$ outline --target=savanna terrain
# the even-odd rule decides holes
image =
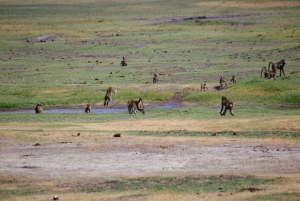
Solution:
[[[283,1],[278,0],[272,1],[249,0],[245,1],[165,0],[89,0],[85,1],[71,0],[0,0],[0,170],[0,200],[52,200],[55,195],[63,200],[300,200],[300,71],[299,67],[300,53],[300,2],[296,0]],[[101,114],[84,114],[85,104],[91,104],[92,108],[127,108],[127,101],[143,98],[146,113],[129,114],[125,112]],[[264,78],[263,67],[268,68],[269,62],[278,62],[282,59],[286,61],[285,74],[277,72],[276,80]],[[36,103],[41,103],[44,111],[56,108],[82,108],[82,113],[50,113],[34,114]],[[232,117],[228,111],[225,117],[220,115],[221,96],[225,96],[234,104]],[[103,106],[105,91],[110,86],[117,90],[108,106]],[[32,113],[9,113],[2,111],[32,109]],[[227,87],[221,90],[219,80],[221,76],[226,78]],[[207,83],[208,91],[200,91],[200,85]],[[158,83],[152,84],[153,74],[158,74]],[[127,66],[119,65],[124,56],[128,62]],[[234,74],[237,84],[229,81]],[[119,132],[121,137],[112,137]],[[159,108],[162,104],[169,109]]]

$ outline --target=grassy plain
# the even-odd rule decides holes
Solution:
[[[167,110],[154,109],[146,111],[146,115],[131,116],[126,113],[85,115],[81,114],[0,114],[0,140],[3,147],[17,143],[66,141],[77,142],[78,138],[69,138],[75,133],[82,132],[86,134],[79,142],[99,142],[99,136],[106,137],[118,132],[131,136],[148,139],[151,145],[158,138],[171,141],[179,139],[183,141],[193,139],[209,141],[213,134],[217,139],[211,143],[216,144],[233,140],[257,141],[263,143],[275,143],[299,144],[300,118],[300,72],[299,67],[300,53],[300,4],[298,0],[282,1],[261,1],[257,0],[241,1],[218,1],[190,0],[186,1],[144,0],[89,0],[85,1],[73,0],[33,0],[29,1],[13,0],[0,0],[0,109],[34,108],[39,101],[45,108],[58,107],[81,107],[86,103],[91,103],[93,107],[102,107],[105,90],[110,86],[118,89],[118,93],[113,95],[113,106],[125,107],[127,100],[143,98],[145,105],[156,105],[174,102],[183,107]],[[199,195],[202,200],[299,200],[299,174],[260,175],[240,177],[240,175],[203,175],[179,174],[177,179],[163,176],[124,178],[81,185],[71,184],[64,186],[59,185],[57,180],[6,174],[2,172],[0,178],[0,200],[47,200],[55,193],[63,194],[67,200],[199,200]],[[262,67],[267,67],[270,61],[277,62],[282,59],[286,60],[285,75],[272,80],[261,78]],[[235,117],[219,115],[220,97],[224,95],[235,104],[234,110]],[[219,83],[220,76],[224,76],[229,87],[222,91],[213,90]],[[125,67],[120,67],[120,61],[124,55],[130,64]],[[154,72],[159,75],[159,83],[155,85],[151,83]],[[205,92],[200,91],[200,83],[207,83],[209,90]],[[229,82],[233,74],[237,77],[237,85]],[[44,133],[51,135],[45,139]],[[238,135],[232,136],[235,131]]]

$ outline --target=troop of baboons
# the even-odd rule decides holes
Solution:
[[[265,67],[262,68],[261,75],[262,78],[262,74],[265,70],[264,74],[265,78],[270,78],[268,79],[274,78],[275,81],[276,79],[276,72],[278,68],[280,71],[280,77],[281,75],[281,71],[285,77],[284,67],[286,63],[283,59],[276,63],[270,62],[268,66],[268,69]],[[138,109],[141,113],[145,114],[143,102],[141,98],[138,99],[140,100],[134,101],[136,100],[131,100],[127,102],[128,110],[129,114],[136,114]],[[220,115],[225,116],[228,109],[232,116],[234,116],[233,111],[233,102],[231,102],[224,96],[222,96],[221,107]],[[110,86],[106,91],[106,93],[104,99],[104,106],[108,106],[109,102],[112,101],[112,93],[116,93],[118,89],[114,90]],[[227,85],[225,77],[221,76],[219,81],[220,83],[220,88],[223,89],[227,87]],[[42,106],[39,102],[35,108],[35,113],[42,113]],[[87,107],[85,109],[85,113],[92,113],[91,105],[87,103]],[[202,84],[201,82],[201,91],[205,91],[208,90],[206,83]],[[126,66],[128,65],[127,61],[125,57],[124,56],[122,62],[121,60],[121,64],[122,66]],[[157,83],[158,82],[158,78],[157,74],[154,73],[153,78],[153,83]],[[233,75],[230,81],[234,84],[236,84],[236,79],[235,75]],[[270,66],[272,69],[272,71],[270,71]],[[118,136],[113,136],[116,137],[120,137]]]

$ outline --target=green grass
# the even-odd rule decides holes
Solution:
[[[124,180],[112,180],[106,181],[102,183],[96,184],[91,188],[82,186],[80,190],[87,192],[117,192],[131,190],[140,190],[147,189],[148,192],[155,192],[160,191],[176,193],[191,192],[208,192],[212,193],[219,192],[236,192],[244,190],[251,187],[255,187],[264,184],[270,184],[276,181],[272,179],[266,177],[244,176],[226,176],[222,175],[216,176],[202,176],[196,175],[198,176],[176,177],[148,177],[136,178]]]
[[[1,194],[0,200],[7,200],[7,199],[19,196],[25,196],[23,197],[30,195],[32,195],[36,193],[34,190],[25,188],[19,188],[17,189],[0,189],[0,196]]]
[[[43,86],[39,86],[25,85],[17,88],[8,86],[0,86],[0,88],[6,96],[0,96],[0,108],[14,108],[28,106],[34,107],[37,103],[41,103],[45,106],[64,105],[68,105],[84,103],[89,103],[94,104],[103,102],[105,93],[107,87],[85,84],[80,84],[73,86],[61,86],[59,85],[55,86],[51,85]],[[144,91],[146,90],[122,89],[118,89],[117,93],[113,95],[113,99],[117,104],[126,105],[127,101],[133,99],[143,98],[149,102],[153,102],[157,100],[162,100],[167,99],[174,95],[174,93],[170,91],[158,90]]]
[[[274,184],[277,179],[265,177],[259,177],[250,175],[246,176],[228,175],[202,176],[200,175],[193,175],[189,176],[181,176],[145,177],[131,178],[125,179],[100,181],[92,180],[87,184],[84,182],[73,184],[71,191],[67,190],[59,192],[62,194],[72,192],[84,192],[89,193],[102,192],[117,193],[127,191],[137,191],[151,193],[160,193],[158,192],[171,193],[224,193],[229,192],[236,193],[253,189],[257,191],[264,190],[259,186],[267,184]],[[25,197],[31,195],[46,194],[53,193],[53,190],[45,185],[43,189],[31,190],[22,187],[26,184],[26,180],[19,184],[17,180],[13,181],[1,180],[2,189],[0,190],[1,200],[5,200],[17,196],[23,196]],[[13,185],[19,185],[23,188],[14,189]],[[68,183],[64,183],[62,188],[68,187]],[[4,185],[10,185],[9,188]],[[59,183],[56,187],[60,187]]]
[[[219,101],[220,97],[224,95],[231,101],[240,103],[241,104],[250,104],[248,103],[257,104],[267,104],[265,105],[274,104],[298,104],[300,101],[300,94],[298,94],[296,87],[298,86],[292,81],[279,79],[275,81],[271,80],[267,80],[263,78],[254,78],[237,85],[230,85],[226,90],[218,91],[219,92],[213,91],[202,92],[200,91],[186,91],[185,101],[200,102],[207,104],[212,104],[212,102]]]
[[[222,139],[223,137],[230,138],[249,138],[264,139],[268,138],[279,139],[300,139],[300,132],[298,131],[271,131],[273,130],[265,131],[245,131],[243,132],[229,131],[213,132],[197,131],[177,130],[174,130],[170,131],[156,132],[150,131],[135,131],[125,132],[128,134],[132,134],[140,136],[151,136],[168,137],[172,137],[176,136],[181,137],[208,137],[215,136],[215,138],[221,137]],[[234,132],[237,135],[233,135]]]
[[[217,84],[220,76],[226,76],[228,83],[231,75],[236,75],[238,83],[221,92],[236,97],[236,102],[245,103],[249,101],[253,103],[281,103],[285,104],[300,103],[299,74],[289,74],[293,71],[298,71],[298,57],[299,43],[296,39],[300,37],[298,7],[258,7],[251,9],[243,7],[236,9],[224,6],[214,7],[207,5],[196,6],[199,1],[182,2],[178,0],[172,2],[171,9],[168,1],[155,1],[149,0],[137,3],[133,1],[101,1],[101,7],[99,2],[88,1],[83,4],[76,0],[66,2],[28,3],[19,1],[15,3],[3,2],[0,9],[0,21],[3,26],[0,29],[0,84],[2,92],[0,96],[0,108],[12,108],[35,105],[38,101],[48,105],[67,105],[88,102],[98,102],[97,92],[102,89],[100,82],[106,85],[121,86],[141,85],[135,92],[129,90],[133,97],[143,96],[142,98],[152,100],[167,100],[172,94],[169,90],[166,96],[163,87],[160,91],[150,89],[143,93],[142,85],[151,82],[153,73],[163,73],[169,76],[159,76],[160,84],[199,84],[203,82]],[[278,78],[276,82],[272,80],[259,79],[261,69],[271,61],[276,62],[283,58],[287,60],[286,71],[291,78],[282,80]],[[212,91],[204,94],[195,93],[187,94],[186,101],[200,101],[210,105],[221,93]],[[241,17],[229,18],[203,19],[169,22],[157,19],[194,16],[221,16],[224,15],[240,15]],[[34,37],[55,33],[58,37],[54,41],[40,42],[32,42]],[[126,56],[130,65],[122,68],[119,64],[122,56]],[[131,98],[129,94],[120,94],[116,100],[120,99],[119,103]],[[53,93],[43,94],[39,92],[44,89],[53,90]],[[78,91],[74,85],[83,89]],[[63,94],[59,89],[66,89]],[[32,41],[27,44],[26,39]],[[80,86],[85,82],[87,86]]]

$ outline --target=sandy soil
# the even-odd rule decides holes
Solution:
[[[111,136],[102,137],[98,142],[80,142],[80,136],[76,137],[79,142],[46,142],[37,144],[33,143],[20,143],[14,140],[9,142],[10,146],[1,146],[1,154],[0,173],[11,174],[23,174],[27,176],[38,176],[50,178],[81,178],[96,177],[106,179],[112,179],[124,176],[140,176],[194,173],[201,174],[283,174],[300,173],[300,145],[291,141],[227,139],[219,138],[202,138],[146,137],[139,137],[128,135],[123,136],[119,138],[114,138]],[[3,145],[6,142],[2,140]]]

